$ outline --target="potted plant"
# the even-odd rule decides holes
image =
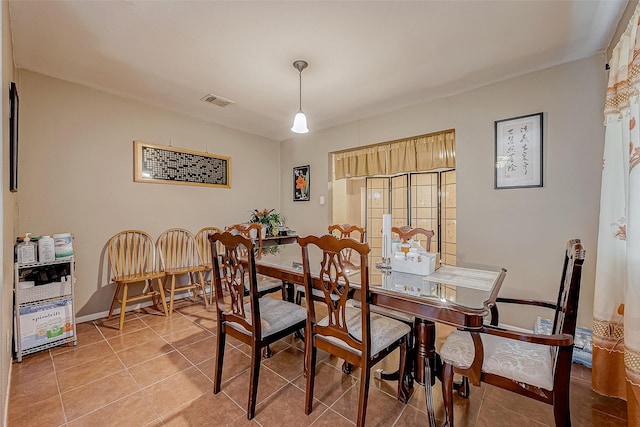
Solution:
[[[274,209],[255,209],[251,212],[250,221],[252,223],[257,223],[261,224],[264,229],[266,229],[266,235],[273,236],[277,236],[279,233],[279,227],[284,224],[285,218],[282,214],[278,212]]]

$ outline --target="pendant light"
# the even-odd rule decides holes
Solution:
[[[299,109],[294,118],[293,127],[292,125],[291,131],[295,133],[308,133],[307,122],[306,116],[302,110],[301,105],[301,75],[302,71],[308,67],[308,63],[303,60],[297,60],[293,62],[293,67],[299,71]]]

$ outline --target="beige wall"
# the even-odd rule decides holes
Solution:
[[[19,222],[19,233],[32,232],[37,235],[70,232],[75,235],[74,250],[76,258],[76,312],[78,316],[93,317],[108,310],[115,287],[107,281],[105,245],[113,234],[126,229],[143,229],[155,238],[167,228],[180,227],[196,232],[204,226],[221,226],[248,220],[250,209],[267,207],[280,208],[279,143],[218,126],[24,70],[19,70],[21,100]],[[133,182],[133,140],[166,145],[170,140],[173,146],[223,155],[231,157],[231,189]]]
[[[456,130],[457,154],[458,264],[478,263],[504,266],[509,270],[501,294],[555,300],[560,279],[562,253],[568,238],[580,237],[587,250],[579,312],[579,325],[591,327],[604,128],[602,112],[606,87],[605,61],[603,54],[592,57],[473,90],[443,99],[426,102],[395,112],[322,131],[313,131],[313,116],[309,117],[310,133],[281,143],[282,207],[290,224],[303,235],[324,232],[330,220],[331,204],[319,205],[319,197],[323,195],[330,201],[328,152],[452,128]],[[494,120],[538,112],[544,112],[544,188],[493,190]],[[306,164],[311,166],[311,202],[292,202],[291,167]],[[530,317],[504,312],[510,323],[532,326]]]
[[[0,419],[5,420],[6,414],[6,404],[8,395],[9,375],[11,363],[11,353],[8,348],[11,344],[10,337],[12,333],[12,307],[13,283],[12,279],[13,263],[13,242],[16,225],[15,218],[15,212],[16,194],[9,192],[9,85],[14,79],[14,68],[13,53],[10,29],[8,2],[3,1],[1,10],[2,24],[2,88],[1,92],[2,100],[1,108],[2,114],[2,121],[0,125],[2,132],[2,172],[0,183],[2,190],[2,229],[0,233],[2,244],[0,279],[2,286],[0,297],[1,328],[0,333],[0,383]]]

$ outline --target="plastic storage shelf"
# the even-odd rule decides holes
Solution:
[[[14,264],[14,347],[16,359],[21,362],[23,356],[67,343],[77,344],[74,301],[75,275],[75,265],[74,256],[55,259],[51,262]],[[48,280],[47,270],[56,269],[55,265],[63,269],[67,274],[61,277],[55,277],[51,282],[25,287],[23,282],[27,274],[37,275],[43,273],[44,281]]]

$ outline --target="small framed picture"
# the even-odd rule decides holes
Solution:
[[[310,165],[305,166],[299,166],[293,168],[293,201],[310,201]]]
[[[527,115],[495,121],[495,174],[494,189],[543,187],[543,113]]]

